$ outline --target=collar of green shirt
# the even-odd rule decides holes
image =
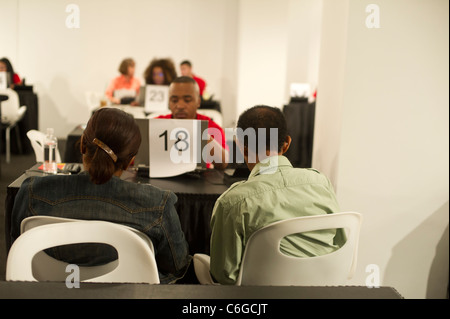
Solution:
[[[289,160],[284,156],[280,155],[275,155],[277,156],[272,156],[268,157],[264,160],[256,164],[254,168],[252,170],[248,178],[249,179],[261,174],[272,174],[278,171],[279,168],[286,167],[292,168],[293,167]]]

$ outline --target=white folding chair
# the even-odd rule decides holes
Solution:
[[[20,152],[22,147],[20,139],[19,129],[17,125],[19,121],[21,121],[24,116],[27,109],[26,105],[20,106],[19,96],[18,96],[17,92],[11,89],[0,89],[0,95],[4,95],[8,96],[8,100],[1,102],[1,122],[2,126],[6,127],[5,133],[6,149],[6,163],[10,163],[10,130],[15,127],[16,133],[16,137]]]
[[[34,151],[35,152],[36,162],[44,162],[44,149],[45,133],[41,132],[37,130],[29,130],[27,133],[27,137],[28,137],[30,141]],[[58,148],[57,147],[55,158],[57,163],[62,163],[60,153]]]
[[[361,217],[360,213],[350,212],[340,213],[293,218],[273,223],[258,230],[251,236],[244,251],[240,272],[235,285],[272,285],[321,286],[342,285],[353,276],[356,267]],[[347,238],[345,244],[334,252],[320,256],[300,258],[285,255],[280,250],[280,241],[288,235],[324,229],[345,229]],[[204,254],[194,254],[194,266],[197,277],[201,284],[214,284],[209,271],[210,257]]]
[[[50,257],[43,250],[48,248],[62,245],[80,243],[105,243],[117,249],[118,259],[105,265],[88,267],[83,265],[79,267],[80,282],[118,282],[159,284],[159,277],[152,242],[146,235],[132,228],[122,225],[104,221],[82,220],[69,219],[45,216],[35,216],[24,219],[21,225],[22,233],[12,245],[8,255],[6,270],[6,281],[65,281],[68,275],[66,268],[69,264]]]

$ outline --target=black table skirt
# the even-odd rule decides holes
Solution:
[[[139,176],[136,172],[129,170],[122,175],[122,179],[133,182],[148,183],[159,188],[172,190],[177,196],[178,200],[176,204],[176,209],[180,219],[181,226],[189,246],[190,254],[201,253],[210,254],[210,238],[211,234],[210,221],[212,212],[216,201],[222,193],[226,191],[231,184],[239,180],[245,179],[244,177],[234,178],[226,176],[223,172],[215,170],[210,170],[200,173],[186,174],[175,177],[163,179],[150,179],[146,177]],[[15,198],[23,181],[29,176],[34,175],[40,176],[43,173],[37,171],[38,163],[29,170],[29,171],[21,176],[8,186],[5,203],[5,231],[6,251],[8,252],[12,244],[10,235],[11,223],[11,216]]]

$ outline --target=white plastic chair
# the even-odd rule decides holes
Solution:
[[[11,281],[65,281],[69,274],[65,270],[69,264],[52,258],[43,251],[48,248],[62,245],[78,243],[102,243],[110,245],[116,249],[118,254],[118,259],[105,265],[88,267],[79,266],[80,282],[118,282],[159,284],[159,277],[152,242],[146,235],[132,228],[122,225],[104,221],[83,220],[69,219],[47,216],[35,216],[24,219],[21,225],[22,234],[18,237],[11,247],[8,256],[6,268],[6,280]]]
[[[0,95],[8,95],[8,100],[1,102],[1,120],[2,126],[6,127],[5,135],[6,149],[6,163],[10,163],[10,130],[15,127],[16,131],[16,136],[19,149],[21,151],[22,147],[20,139],[20,133],[19,129],[17,125],[19,121],[21,121],[25,114],[27,107],[25,106],[20,106],[19,96],[14,90],[10,89],[0,89]]]
[[[301,217],[281,221],[265,226],[253,234],[250,238],[245,249],[236,285],[268,285],[323,286],[342,285],[353,276],[356,267],[361,217],[360,213],[350,212]],[[320,256],[303,258],[288,256],[280,252],[280,243],[283,238],[289,235],[323,229],[333,229],[336,228],[345,228],[347,240],[341,248],[331,253]],[[201,284],[214,284],[209,271],[210,257],[204,254],[194,254],[194,266],[197,278]]]
[[[36,162],[44,162],[44,149],[45,133],[41,132],[37,130],[29,130],[27,133],[27,137],[28,137],[30,141],[34,151],[35,152]],[[60,153],[58,148],[57,147],[55,158],[57,163],[62,163]]]

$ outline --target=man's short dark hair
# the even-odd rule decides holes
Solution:
[[[266,133],[266,150],[270,150],[270,129],[273,128],[277,129],[278,136],[277,141],[277,151],[280,152],[288,135],[286,121],[284,115],[280,109],[276,107],[272,107],[264,105],[258,105],[244,111],[240,116],[237,123],[237,128],[244,131],[249,128],[254,128],[256,135],[256,141],[259,141],[258,133],[259,129],[265,129]],[[258,143],[253,147],[247,143],[249,142],[244,140],[244,146],[252,148],[255,152],[259,152],[257,148]]]
[[[197,83],[192,77],[186,76],[179,76],[181,77],[177,77],[171,82],[174,83],[188,83],[197,84]]]
[[[180,65],[189,65],[187,66],[192,67],[192,65],[190,61],[189,60],[185,60],[181,62]]]

